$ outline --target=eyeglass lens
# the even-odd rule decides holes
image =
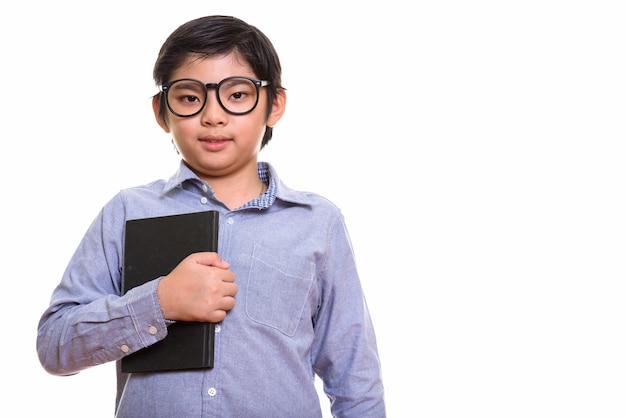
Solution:
[[[250,79],[235,77],[221,81],[216,89],[218,100],[222,107],[229,112],[237,114],[246,113],[250,111],[256,106],[258,99],[258,87]],[[202,110],[207,100],[207,87],[200,81],[184,79],[173,82],[167,90],[167,98],[168,104],[172,112],[180,116],[189,116],[194,115]]]

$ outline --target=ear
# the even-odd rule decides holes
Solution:
[[[265,124],[269,127],[273,127],[281,118],[285,111],[287,98],[285,89],[278,89],[277,92],[276,97],[273,101],[271,111]]]
[[[160,127],[167,133],[171,133],[170,132],[169,128],[165,122],[159,115],[160,108],[161,102],[161,98],[160,96],[156,96],[152,98],[152,105],[155,118]]]

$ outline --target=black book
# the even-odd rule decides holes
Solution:
[[[185,214],[130,220],[126,222],[122,287],[123,293],[150,280],[166,275],[181,261],[191,253],[207,251],[217,252],[219,211],[205,211]],[[122,372],[139,372],[207,368],[213,368],[215,323],[178,321],[168,326],[168,335],[162,340],[125,357],[121,361]]]

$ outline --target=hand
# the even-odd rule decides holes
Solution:
[[[218,322],[224,319],[227,312],[234,307],[235,303],[234,297],[238,290],[238,286],[234,283],[235,275],[229,268],[230,265],[215,252],[202,252],[189,255],[183,260],[166,276],[162,278],[158,286],[157,293],[164,318],[170,320],[209,322]]]

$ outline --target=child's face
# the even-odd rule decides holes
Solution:
[[[189,117],[179,117],[166,110],[167,125],[158,117],[159,99],[153,100],[153,106],[158,123],[166,132],[170,133],[183,159],[200,177],[206,180],[216,177],[236,175],[243,172],[256,171],[257,157],[266,126],[273,126],[280,118],[284,110],[284,95],[281,93],[273,105],[269,116],[266,120],[267,108],[267,93],[265,89],[271,86],[259,88],[259,103],[251,112],[243,115],[234,115],[228,112],[218,103],[215,88],[209,89],[206,104],[199,114]],[[205,83],[218,83],[225,78],[233,76],[243,76],[257,78],[250,67],[234,53],[229,55],[198,59],[189,59],[172,74],[171,80],[186,78],[196,79]]]

